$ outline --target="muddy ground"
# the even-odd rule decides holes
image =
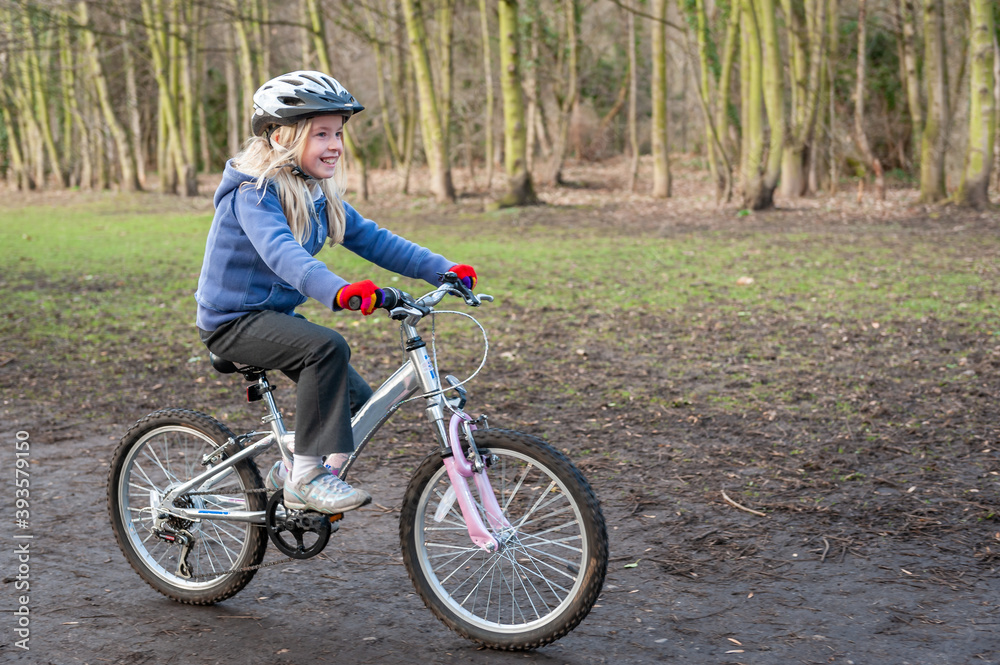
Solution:
[[[66,664],[352,663],[857,663],[961,664],[1000,662],[1000,419],[1000,340],[982,324],[926,319],[846,331],[809,316],[763,317],[751,320],[650,314],[591,316],[581,333],[574,311],[533,311],[521,301],[503,324],[511,359],[470,388],[494,423],[543,434],[568,453],[587,474],[604,504],[612,555],[603,594],[589,617],[572,634],[536,652],[509,654],[481,650],[443,628],[413,592],[400,557],[396,522],[407,475],[425,451],[417,412],[406,414],[375,441],[353,477],[374,495],[376,503],[348,517],[321,559],[266,568],[238,596],[211,608],[179,605],[155,593],[131,570],[114,542],[105,508],[105,480],[113,447],[132,421],[159,406],[195,406],[227,417],[234,429],[254,426],[251,412],[238,405],[241,380],[211,376],[207,367],[187,367],[187,347],[133,339],[119,361],[65,365],[9,336],[0,365],[5,469],[13,458],[14,432],[29,431],[31,445],[30,652],[16,648],[14,528],[4,527],[1,661]],[[704,207],[687,211],[638,197],[589,204],[586,223],[575,208],[552,205],[522,213],[521,220],[573,228],[628,213],[632,232],[656,238],[705,231],[844,234],[845,242],[897,243],[902,256],[912,238],[963,246],[971,258],[993,268],[977,297],[996,298],[997,257],[976,240],[997,230],[997,215],[854,205],[847,195],[839,204],[790,208],[745,220]],[[751,383],[782,386],[775,404],[740,406]],[[356,358],[378,356],[378,342],[356,341]],[[360,359],[363,374],[378,377],[384,366]],[[743,506],[764,513],[763,517],[728,504],[722,493]],[[280,382],[286,410],[292,405],[287,382]],[[159,358],[159,365],[135,361],[144,354]],[[5,490],[5,523],[14,510]],[[530,399],[512,388],[530,384]]]

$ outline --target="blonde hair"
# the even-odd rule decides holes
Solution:
[[[313,122],[312,117],[290,126],[279,126],[270,137],[255,136],[248,139],[241,150],[233,159],[234,168],[257,179],[254,185],[262,194],[268,183],[274,183],[289,226],[296,240],[303,245],[312,233],[313,213],[315,209],[313,193],[307,181],[292,173],[290,166],[299,165]],[[326,207],[330,245],[342,243],[345,234],[346,218],[342,197],[344,189],[342,183],[342,171],[338,163],[334,178],[314,180],[328,200]]]

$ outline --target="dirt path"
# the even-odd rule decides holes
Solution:
[[[603,595],[588,618],[569,636],[534,653],[510,654],[483,651],[446,630],[414,594],[399,555],[397,513],[406,481],[402,468],[418,462],[425,430],[406,412],[376,437],[354,477],[379,504],[349,516],[322,559],[264,569],[239,595],[214,607],[179,606],[151,589],[131,570],[113,539],[105,505],[105,482],[113,448],[130,423],[160,406],[201,406],[241,431],[258,417],[237,403],[240,386],[212,374],[198,357],[190,327],[149,335],[110,330],[112,341],[80,351],[55,334],[34,342],[19,335],[20,317],[49,316],[43,310],[12,313],[0,320],[0,422],[5,443],[0,461],[9,483],[14,478],[14,434],[23,429],[31,436],[30,652],[16,648],[18,587],[13,490],[3,491],[1,661],[33,664],[386,663],[657,663],[720,664],[829,663],[938,665],[1000,662],[1000,329],[992,303],[1000,301],[1000,258],[994,216],[906,207],[906,194],[891,191],[895,203],[856,206],[852,196],[806,201],[793,208],[744,218],[715,210],[708,195],[664,203],[634,197],[617,202],[596,175],[546,206],[519,211],[502,223],[523,233],[610,233],[627,219],[629,233],[662,241],[711,234],[737,239],[754,234],[756,246],[781,249],[827,277],[815,294],[775,288],[760,308],[725,308],[739,282],[706,284],[703,275],[664,265],[668,288],[692,289],[690,306],[653,311],[609,307],[605,302],[532,309],[531,299],[507,299],[488,326],[497,333],[492,374],[470,385],[472,399],[494,424],[545,436],[580,465],[602,500],[611,539],[611,562]],[[387,339],[354,336],[350,341],[363,376],[385,376]],[[780,275],[787,254],[774,252],[767,267],[750,248],[740,260]],[[87,294],[85,285],[37,282],[39,295]],[[948,303],[933,290],[942,277],[966,279]],[[465,233],[470,221],[455,209],[434,218]],[[422,212],[402,204],[393,224],[419,224]],[[853,258],[865,247],[877,248],[882,265]],[[721,491],[766,515],[761,517],[726,504]],[[884,314],[910,298],[921,313]],[[829,298],[837,288],[853,295],[845,305]],[[962,312],[967,303],[985,303],[978,317]],[[831,269],[854,260],[848,275]],[[814,257],[837,247],[822,266]],[[858,303],[878,317],[859,318]]]
[[[236,597],[214,607],[186,607],[158,595],[131,570],[117,548],[107,520],[104,482],[114,441],[107,431],[63,432],[55,444],[40,434],[32,439],[31,636],[28,653],[12,645],[11,602],[14,564],[10,537],[4,547],[5,625],[2,653],[4,662],[67,665],[73,663],[179,664],[234,663],[514,663],[904,663],[925,664],[997,662],[1000,585],[994,569],[972,566],[962,549],[942,542],[935,548],[920,540],[850,543],[833,532],[822,541],[797,518],[779,513],[763,520],[719,502],[709,504],[696,522],[686,524],[661,509],[649,510],[619,498],[619,490],[597,479],[611,534],[611,564],[603,596],[582,626],[561,641],[529,654],[507,654],[481,650],[443,628],[413,593],[399,554],[396,519],[404,482],[389,465],[362,465],[357,472],[378,503],[349,518],[321,560],[282,565],[262,572]],[[724,561],[703,558],[722,543],[745,548],[745,555]]]

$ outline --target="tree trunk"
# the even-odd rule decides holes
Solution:
[[[826,0],[808,0],[803,4],[793,4],[792,0],[782,0],[788,28],[792,79],[789,137],[784,149],[781,171],[781,193],[788,197],[801,197],[809,191],[809,181],[805,173],[811,157],[816,151],[809,149],[812,145],[827,54],[826,40],[827,30]],[[799,12],[804,8],[804,16]]]
[[[447,134],[441,123],[442,116],[439,109],[439,99],[435,91],[427,45],[427,36],[423,18],[420,14],[420,0],[402,0],[404,15],[409,41],[410,56],[414,64],[420,108],[420,119],[424,148],[430,170],[431,183],[430,188],[437,201],[443,203],[455,201],[455,193],[451,175],[450,159],[447,142]]]
[[[404,155],[404,168],[402,193],[409,194],[409,184],[416,147],[416,134],[419,121],[419,112],[417,100],[415,67],[412,61],[408,59],[406,69],[406,77],[404,82],[406,106],[406,123],[404,127],[405,144]]]
[[[827,13],[830,18],[828,25],[828,51],[829,56],[826,62],[826,73],[825,82],[827,94],[826,102],[828,119],[827,141],[828,173],[831,193],[836,193],[839,188],[839,164],[836,150],[837,144],[835,139],[836,107],[835,84],[836,78],[836,55],[839,51],[839,28],[838,24],[839,6],[839,0],[829,0]]]
[[[527,11],[531,29],[523,31],[528,39],[528,58],[526,64],[522,69],[526,69],[525,78],[523,88],[526,98],[526,150],[527,168],[528,172],[534,172],[534,160],[538,138],[538,119],[540,108],[538,70],[541,65],[539,56],[541,35],[540,26],[542,19],[537,0],[528,0]]]
[[[32,26],[23,33],[26,44],[25,52],[29,73],[30,86],[29,93],[34,101],[34,112],[38,120],[38,125],[43,143],[50,163],[55,181],[61,187],[68,186],[67,176],[63,168],[60,152],[56,147],[49,114],[49,106],[48,91],[50,87],[43,77],[38,55],[39,47],[35,38],[35,30]]]
[[[564,15],[566,66],[565,74],[561,71],[556,74],[565,81],[566,88],[563,92],[556,121],[556,128],[551,156],[545,177],[546,181],[556,185],[563,182],[562,173],[568,144],[569,126],[579,100],[579,88],[578,81],[579,23],[577,0],[563,0],[562,6]],[[501,0],[501,5],[506,4]]]
[[[248,26],[249,20],[244,19],[242,11],[246,3],[241,0],[230,0],[230,4],[233,15],[232,27],[234,30],[237,49],[237,61],[242,87],[242,102],[241,107],[248,112],[253,108],[253,95],[259,85],[263,83],[264,76],[259,75],[257,71],[254,44],[251,43],[251,33],[253,28]]]
[[[995,132],[994,155],[996,161],[995,168],[997,175],[996,187],[1000,191],[1000,36],[994,32],[994,124]]]
[[[630,151],[630,159],[627,186],[628,192],[635,192],[639,165],[639,153],[637,105],[638,89],[638,75],[635,21],[635,15],[633,11],[629,11],[626,16],[627,26],[627,49],[629,61],[629,87],[628,120],[628,132]]]
[[[385,84],[383,49],[378,27],[372,8],[366,7],[366,18],[370,35],[369,42],[374,52],[374,62],[376,74],[378,94],[383,130],[392,163],[396,168],[401,164],[402,158],[397,139],[393,130],[390,115],[390,107]]]
[[[922,136],[920,167],[920,202],[925,203],[937,203],[947,198],[945,175],[945,161],[948,131],[950,126],[946,62],[944,36],[944,12],[942,0],[923,0],[925,53],[924,66],[924,83],[927,102],[927,113]]]
[[[161,189],[165,192],[176,193],[178,185],[186,179],[185,159],[180,138],[180,109],[174,90],[176,82],[170,71],[177,65],[177,59],[171,56],[171,50],[177,47],[166,19],[165,9],[158,0],[143,0],[142,5],[143,16],[146,24],[153,67],[153,74],[158,87],[159,115],[160,119],[159,136],[159,146],[162,153],[158,160],[158,166],[160,173]]]
[[[759,13],[759,22],[758,27],[763,48],[762,71],[764,94],[764,100],[770,132],[770,139],[767,158],[756,209],[770,208],[774,206],[773,194],[778,184],[781,173],[781,164],[786,125],[784,103],[783,66],[776,29],[776,22],[774,0],[755,0],[756,9]]]
[[[15,126],[11,119],[9,110],[4,104],[0,104],[0,117],[8,143],[8,147],[11,164],[7,179],[19,190],[29,189],[27,174],[15,131]]]
[[[508,178],[508,192],[499,202],[502,208],[538,203],[534,189],[531,174],[527,169],[526,152],[526,133],[524,107],[522,92],[518,43],[518,13],[516,0],[499,0],[498,5],[500,44],[501,82],[505,130],[505,167]]]
[[[479,0],[479,7],[482,45],[485,95],[484,122],[485,146],[486,192],[490,192],[493,175],[494,159],[494,109],[495,105],[490,33],[489,26],[486,0]]]
[[[105,125],[109,130],[116,145],[121,176],[120,184],[124,191],[141,191],[141,186],[137,177],[134,155],[129,145],[127,134],[114,113],[106,80],[100,62],[94,34],[88,27],[87,5],[82,0],[78,5],[79,24],[83,29],[84,51],[89,62],[90,73]]]
[[[438,4],[437,13],[437,19],[439,39],[439,69],[438,84],[441,90],[439,109],[441,114],[440,122],[444,138],[445,151],[451,150],[451,119],[453,103],[453,66],[452,61],[453,55],[454,10],[455,0],[437,0]]]
[[[76,91],[74,63],[76,58],[69,27],[69,15],[63,14],[57,17],[59,37],[59,79],[61,91],[62,112],[60,138],[64,155],[67,181],[70,186],[79,184],[81,157],[78,143],[74,139],[74,122],[72,110]]]
[[[864,158],[872,167],[875,177],[877,198],[885,201],[885,186],[881,162],[874,154],[870,146],[864,126],[864,95],[866,88],[867,56],[866,41],[866,0],[858,0],[858,34],[854,120],[854,139],[859,150]]]
[[[239,82],[236,65],[234,63],[237,51],[234,41],[233,32],[229,30],[223,30],[225,37],[225,46],[227,53],[224,57],[223,73],[226,84],[226,102],[227,158],[236,154],[246,133],[242,128],[246,123],[246,111],[241,113]]]
[[[971,54],[972,58],[970,78],[971,100],[969,115],[969,134],[963,178],[956,197],[958,205],[982,209],[989,205],[989,188],[996,128],[994,104],[994,49],[995,31],[992,2],[988,0],[971,0]]]
[[[132,51],[135,46],[131,40],[128,21],[123,17],[120,21],[120,29],[123,40],[123,62],[125,70],[125,85],[130,137],[135,154],[137,177],[140,183],[145,187],[146,182],[145,163],[146,159],[142,141],[142,132],[141,115],[139,107],[135,67]]]
[[[251,7],[254,14],[254,24],[257,31],[256,42],[258,46],[258,67],[259,75],[262,79],[271,77],[271,40],[272,28],[270,24],[271,17],[269,0],[255,0]],[[200,3],[194,2],[195,7]]]
[[[762,59],[762,52],[754,0],[743,0],[742,18],[744,25],[743,32],[744,58],[740,69],[746,72],[743,78],[744,83],[741,94],[744,117],[743,129],[744,145],[741,171],[743,206],[754,211],[770,205],[770,196],[764,194],[761,167],[764,149]]]
[[[191,73],[197,59],[194,51],[197,41],[198,22],[194,3],[186,7],[183,2],[177,2],[175,15],[176,25],[179,75],[178,79],[179,87],[178,108],[180,113],[181,147],[183,158],[183,179],[185,196],[198,196],[196,136],[195,123],[197,114],[195,80]]]
[[[919,160],[924,123],[924,119],[920,93],[920,83],[917,66],[916,37],[914,0],[897,0],[897,12],[902,30],[902,37],[903,65],[905,73],[904,81],[912,128],[911,158],[915,161]]]
[[[417,123],[419,116],[416,106],[413,62],[408,56],[409,51],[406,30],[400,15],[399,3],[393,2],[388,20],[391,27],[391,38],[387,52],[389,57],[390,89],[397,108],[397,122],[395,134],[399,141],[400,169],[402,173],[402,193],[408,193]]]
[[[715,123],[723,149],[731,157],[730,162],[734,161],[737,147],[730,139],[731,86],[732,74],[737,52],[736,48],[740,38],[739,28],[742,9],[742,4],[738,1],[730,3],[730,12],[727,24],[723,58],[721,67],[717,93],[719,102],[716,111],[716,119]],[[730,172],[730,180],[733,178]]]
[[[725,179],[722,173],[719,163],[722,156],[718,154],[715,137],[716,132],[713,126],[713,115],[708,107],[708,103],[712,98],[712,92],[710,84],[709,44],[710,40],[708,32],[705,0],[695,0],[695,25],[699,64],[699,91],[700,99],[704,101],[706,108],[704,123],[706,151],[709,165],[709,171],[716,186],[717,193],[716,197],[717,201],[721,198],[725,187],[724,183]],[[687,37],[685,32],[685,43],[687,43]]]
[[[667,56],[665,26],[662,20],[666,17],[667,0],[655,0],[652,8],[653,14],[658,20],[651,21],[652,73],[651,95],[652,99],[652,130],[651,143],[653,167],[653,179],[652,196],[659,198],[670,198],[672,186],[669,160],[668,105],[669,94],[667,74]],[[634,78],[630,71],[629,78]]]

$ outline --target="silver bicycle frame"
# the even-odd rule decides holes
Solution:
[[[409,359],[378,388],[352,419],[354,450],[341,471],[340,477],[344,478],[362,450],[380,428],[401,405],[419,393],[426,395],[427,406],[425,412],[434,430],[442,452],[450,447],[445,420],[445,398],[441,391],[441,384],[425,346],[421,343],[408,349]],[[292,459],[285,442],[295,433],[287,431],[265,378],[258,380],[269,412],[262,420],[270,425],[272,431],[262,438],[175,488],[162,498],[161,506],[170,506],[169,514],[189,520],[214,519],[261,524],[265,521],[264,511],[228,510],[211,510],[174,506],[172,500],[188,492],[210,490],[213,485],[229,475],[230,471],[237,463],[260,455],[278,441],[282,455],[288,463]],[[401,325],[408,340],[420,340],[413,324],[405,322]],[[232,503],[244,503],[239,499]]]

